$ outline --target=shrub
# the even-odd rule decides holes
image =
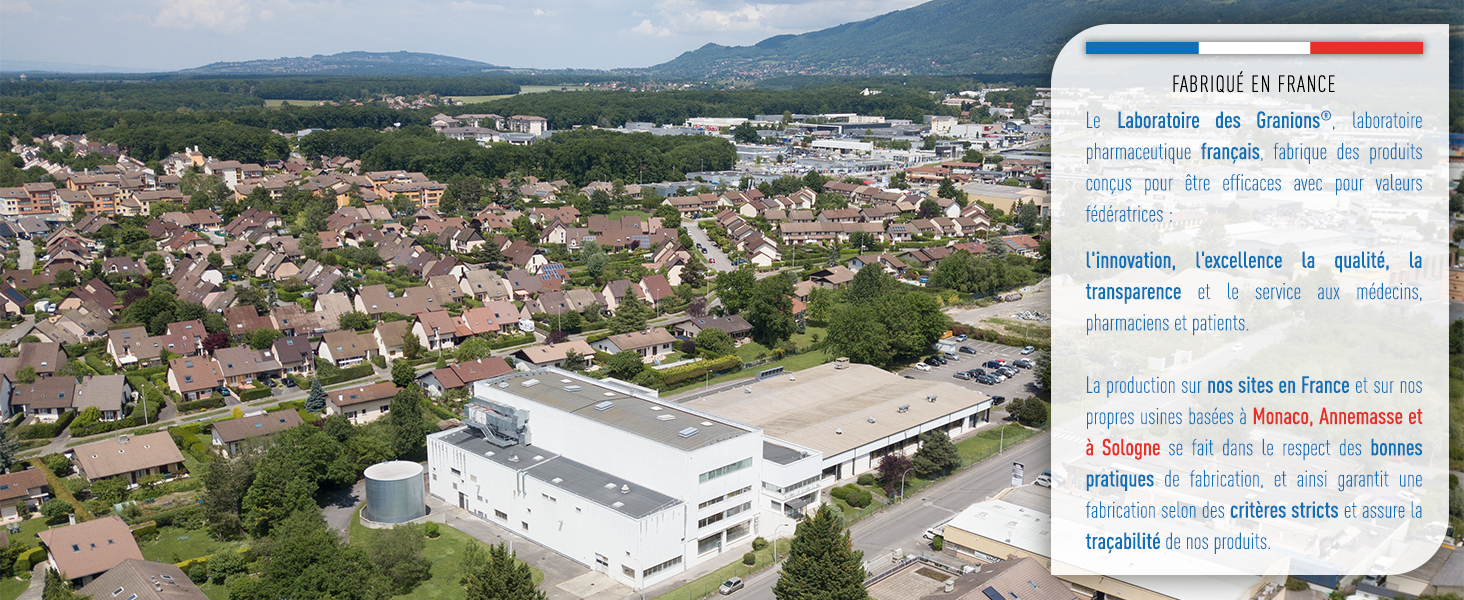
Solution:
[[[247,572],[247,559],[243,553],[232,550],[225,550],[210,556],[207,565],[208,576],[218,585],[224,585],[229,577]]]
[[[178,403],[176,407],[179,413],[185,413],[222,407],[226,404],[223,396],[215,395],[210,397],[195,401]]]
[[[847,488],[840,486],[842,487],[836,487],[830,490],[830,496],[836,499],[845,499],[848,492]]]
[[[189,579],[193,581],[195,584],[206,583],[209,575],[207,563],[194,564],[187,572]]]
[[[756,554],[753,552],[748,552],[743,555],[742,561],[744,565],[751,566],[756,563]]]
[[[376,367],[385,369],[387,367],[387,363],[386,358],[378,354],[378,355],[372,357],[371,361]]]
[[[51,472],[58,477],[65,477],[71,470],[72,466],[72,462],[63,455],[58,453],[52,453],[43,458],[44,463]]]
[[[857,481],[859,485],[864,486],[870,486],[876,484],[876,479],[874,475],[870,473],[864,473],[859,476]]]
[[[943,536],[936,536],[932,538],[931,545],[932,549],[938,552],[943,550]]]
[[[765,538],[761,537],[758,537],[753,540],[752,545],[754,551],[761,551],[769,546],[769,542]]]
[[[58,498],[53,498],[46,501],[41,508],[41,512],[44,516],[49,524],[58,524],[66,520],[69,515],[73,513],[73,507],[65,501]]]
[[[266,386],[267,387],[257,387],[240,393],[240,400],[243,402],[247,402],[271,396],[273,391],[272,389]]]
[[[44,548],[38,547],[27,551],[18,558],[16,564],[18,571],[22,564],[24,565],[24,571],[28,572],[36,565],[46,561],[47,554]]]
[[[135,526],[132,530],[134,537],[141,541],[150,541],[150,539],[158,535],[159,529],[154,521],[148,521]]]
[[[1309,584],[1302,580],[1288,576],[1284,588],[1289,591],[1303,591],[1309,588]]]
[[[435,522],[427,522],[424,526],[424,533],[428,539],[435,539],[440,536],[439,524]]]

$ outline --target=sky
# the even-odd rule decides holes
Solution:
[[[170,71],[213,63],[358,51],[405,51],[435,53],[511,67],[532,68],[635,68],[662,63],[710,42],[726,45],[750,45],[774,35],[804,33],[913,6],[923,0],[776,0],[752,3],[742,0],[446,0],[132,0],[125,2],[93,0],[3,0],[0,4],[0,68],[23,62],[105,66],[133,71]]]

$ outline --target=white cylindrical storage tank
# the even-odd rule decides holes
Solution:
[[[426,510],[424,493],[423,466],[419,463],[404,461],[388,461],[369,466],[365,472],[365,486],[366,504],[363,516],[368,520],[380,523],[402,523],[424,516]]]

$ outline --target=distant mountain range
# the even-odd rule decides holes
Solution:
[[[237,62],[219,62],[177,72],[188,75],[318,75],[356,76],[375,75],[391,76],[422,75],[442,76],[475,74],[505,68],[491,64],[435,54],[408,52],[371,52],[358,51],[307,57],[295,57]]]
[[[786,75],[941,75],[983,73],[1047,73],[1065,42],[1086,28],[1103,23],[1450,23],[1453,87],[1461,87],[1464,31],[1464,4],[1457,0],[1184,0],[1160,2],[1150,0],[933,0],[914,7],[814,32],[772,37],[752,46],[731,47],[711,43],[647,70],[650,74],[667,77],[706,78],[734,77],[759,78]]]

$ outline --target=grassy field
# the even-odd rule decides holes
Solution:
[[[465,592],[459,582],[462,559],[469,544],[486,545],[468,535],[449,526],[439,524],[441,535],[435,539],[427,539],[425,543],[424,556],[431,564],[431,578],[421,583],[408,594],[397,597],[402,598],[441,600],[464,598]],[[351,544],[363,544],[376,531],[359,524],[359,508],[350,525]],[[545,577],[544,572],[531,566],[535,586],[541,584]]]
[[[794,334],[790,340],[800,348],[804,348],[812,343],[815,335],[820,341],[827,338],[827,330],[821,327],[807,326],[803,334]],[[770,352],[766,347],[758,343],[750,341],[737,348],[736,353],[745,362],[756,360],[759,354]]]
[[[591,89],[575,84],[565,84],[561,85],[522,85],[519,94],[539,93],[551,91],[591,91]],[[487,95],[485,96],[448,96],[447,99],[464,102],[466,104],[480,103],[503,98],[511,97],[514,95]]]
[[[696,600],[715,595],[721,583],[734,576],[743,578],[770,565],[773,560],[773,548],[770,546],[754,553],[757,559],[753,566],[744,565],[739,555],[732,563],[709,574],[673,589],[655,598],[655,600]],[[791,547],[791,538],[782,538],[777,540],[778,558],[785,558]]]
[[[27,589],[30,583],[29,579],[6,578],[0,581],[0,600],[14,600]]]
[[[243,544],[235,542],[221,542],[214,540],[206,529],[185,529],[174,527],[159,528],[159,534],[156,540],[140,544],[144,558],[151,561],[169,563],[175,563],[199,557],[211,555],[221,550],[237,548]]]

